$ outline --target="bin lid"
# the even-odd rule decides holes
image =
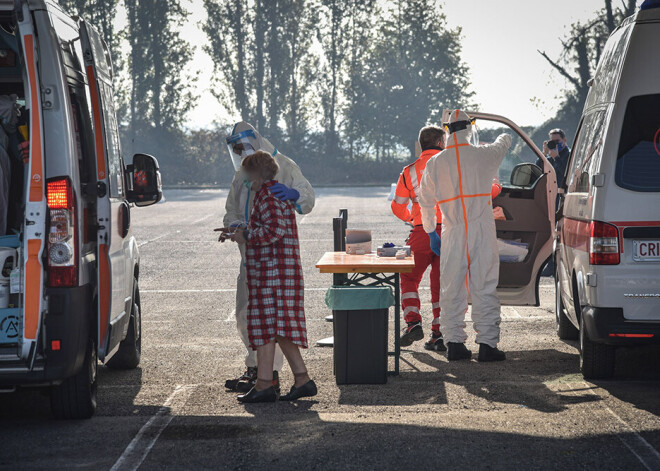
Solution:
[[[394,296],[390,287],[386,286],[357,286],[353,287],[345,286],[337,286],[329,288],[325,298],[326,306],[333,310],[363,310],[386,309],[394,305]]]

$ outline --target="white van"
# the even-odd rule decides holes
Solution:
[[[138,283],[139,255],[131,227],[131,205],[144,206],[158,202],[162,196],[158,163],[152,156],[135,155],[132,165],[126,166],[121,153],[113,99],[111,59],[105,44],[95,29],[83,20],[66,16],[56,2],[39,0],[20,1],[0,0],[0,264],[0,390],[11,391],[23,386],[42,386],[50,388],[53,414],[60,418],[88,418],[95,412],[97,359],[117,368],[135,368],[140,360],[141,325]]]
[[[585,378],[604,378],[613,376],[616,346],[660,341],[660,61],[657,54],[660,41],[660,7],[641,11],[624,21],[608,40],[591,86],[568,166],[559,235],[555,248],[557,333],[561,339],[580,339],[580,367]]]

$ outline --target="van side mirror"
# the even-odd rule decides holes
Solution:
[[[513,186],[518,187],[528,188],[532,187],[543,174],[543,170],[533,163],[520,163],[514,167],[511,176],[510,182]]]
[[[128,193],[127,200],[139,207],[149,206],[158,203],[163,197],[161,177],[158,161],[155,157],[145,154],[135,154],[133,158],[133,164],[127,167],[126,171],[132,188]]]

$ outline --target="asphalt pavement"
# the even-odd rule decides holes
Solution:
[[[224,381],[243,372],[243,347],[236,331],[234,308],[235,284],[240,258],[235,245],[218,243],[212,229],[220,226],[226,190],[173,190],[166,192],[166,201],[153,207],[133,210],[132,219],[142,258],[140,276],[143,328],[142,365],[135,371],[113,371],[100,366],[98,412],[92,420],[61,422],[50,417],[48,397],[41,391],[25,390],[0,396],[0,469],[160,470],[165,469],[461,469],[660,469],[660,350],[648,347],[618,351],[617,376],[612,381],[587,382],[580,377],[577,344],[557,339],[554,320],[554,288],[550,279],[541,279],[541,307],[503,307],[501,348],[507,352],[507,362],[481,365],[475,361],[449,364],[443,354],[425,351],[420,341],[402,352],[401,375],[389,378],[387,385],[361,386],[336,386],[332,368],[332,349],[313,346],[303,354],[320,393],[316,398],[292,403],[242,405],[224,389]],[[310,343],[332,334],[323,297],[333,278],[318,273],[314,265],[324,252],[332,249],[332,220],[341,208],[349,208],[349,227],[371,229],[376,243],[404,241],[408,230],[391,215],[387,198],[390,188],[318,189],[318,203],[312,214],[298,218],[306,287],[306,310]],[[430,293],[427,288],[422,291],[424,318],[431,320]],[[281,378],[284,391],[294,380],[286,365]],[[469,344],[476,351],[472,326],[468,320]]]

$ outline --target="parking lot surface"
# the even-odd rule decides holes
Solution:
[[[218,243],[212,229],[221,226],[226,190],[170,190],[164,203],[131,212],[141,251],[140,282],[143,326],[142,363],[136,371],[114,371],[99,367],[98,415],[88,421],[58,422],[50,417],[48,397],[41,391],[25,390],[0,396],[0,469],[115,469],[406,469],[474,467],[478,469],[660,469],[660,351],[652,347],[618,350],[617,375],[613,381],[587,382],[580,377],[577,344],[558,340],[554,328],[554,288],[551,279],[541,279],[541,307],[503,307],[501,348],[507,352],[507,362],[481,365],[475,361],[449,364],[443,354],[425,351],[421,341],[402,352],[401,374],[378,386],[336,386],[332,368],[332,349],[313,346],[303,354],[320,391],[318,397],[293,403],[240,405],[234,394],[225,392],[224,381],[243,371],[243,346],[235,330],[234,297],[240,257],[236,245]],[[298,218],[306,287],[306,311],[310,344],[333,333],[323,298],[333,278],[318,273],[314,265],[324,252],[332,249],[332,219],[341,207],[349,209],[349,227],[373,230],[374,243],[404,242],[408,229],[390,214],[387,188],[319,189],[317,205],[312,214]],[[423,289],[423,314],[431,325],[430,292]],[[281,377],[283,390],[288,390],[293,378],[286,365]],[[477,351],[468,317],[469,345]]]

